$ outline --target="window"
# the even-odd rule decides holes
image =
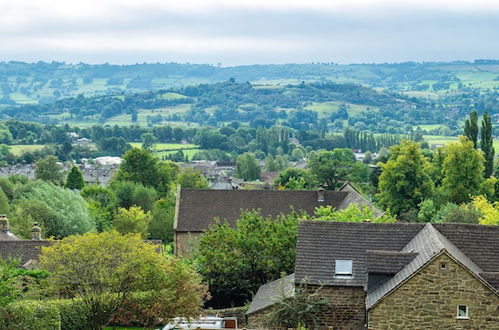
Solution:
[[[468,319],[469,317],[468,310],[468,306],[466,305],[458,305],[457,308],[457,314],[456,318],[461,319]]]
[[[440,264],[440,268],[441,270],[445,270],[447,265],[447,264],[443,262],[441,263]]]
[[[352,276],[352,267],[353,263],[352,260],[341,260],[337,259],[336,261],[335,259],[335,274],[336,278],[351,278]]]

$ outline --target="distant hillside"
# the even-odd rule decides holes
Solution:
[[[490,91],[499,89],[499,61],[489,60],[479,60],[472,62],[429,63],[365,64],[339,65],[329,63],[315,64],[255,65],[229,67],[219,67],[203,64],[185,64],[171,63],[157,64],[111,65],[68,64],[58,62],[46,63],[0,62],[0,104],[7,105],[34,103],[49,103],[59,99],[78,95],[93,96],[114,94],[124,92],[129,93],[153,90],[176,88],[193,85],[226,81],[232,78],[239,82],[249,82],[275,85],[298,84],[302,81],[331,81],[337,83],[354,83],[406,93],[413,96],[437,98],[446,94],[473,90]]]

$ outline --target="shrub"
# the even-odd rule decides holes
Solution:
[[[7,329],[40,330],[48,330],[61,329],[61,321],[60,312],[56,305],[52,302],[28,300],[21,300],[9,304],[0,311],[0,329]]]

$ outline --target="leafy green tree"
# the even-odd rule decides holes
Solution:
[[[148,226],[151,221],[151,212],[145,212],[138,206],[133,206],[128,209],[123,208],[119,208],[116,213],[113,220],[113,226],[119,233],[124,234],[135,233],[140,234],[143,238],[147,237],[148,231]]]
[[[333,190],[338,188],[344,181],[348,180],[348,176],[352,173],[355,162],[355,158],[352,150],[347,148],[337,148],[332,151],[319,151],[311,154],[309,162],[309,167],[311,172],[320,184],[325,184],[327,189]]]
[[[116,206],[125,208],[129,208],[133,206],[139,206],[145,211],[151,211],[157,198],[157,194],[155,189],[150,187],[146,187],[139,183],[126,181],[122,181],[111,184],[111,189],[113,190],[116,202]]]
[[[377,196],[379,203],[385,207],[391,212],[398,215],[411,210],[417,210],[420,203],[426,199],[432,197],[434,188],[432,181],[425,169],[428,166],[427,161],[422,154],[418,143],[410,141],[404,140],[401,144],[390,149],[391,153],[389,160],[385,164],[381,163],[382,168],[382,172],[379,178],[379,192]]]
[[[470,114],[468,119],[465,120],[464,135],[471,141],[472,141],[474,148],[477,149],[478,131],[479,131],[478,126],[478,117],[477,113],[474,109]]]
[[[241,215],[235,228],[231,228],[228,224],[222,223],[211,226],[209,230],[201,236],[198,257],[197,255],[198,270],[203,276],[215,301],[225,306],[214,306],[217,307],[227,307],[233,304],[240,305],[249,299],[258,290],[259,286],[269,281],[277,279],[282,272],[287,273],[293,272],[295,255],[296,229],[299,217],[296,213],[271,219],[262,217],[257,211],[245,211]]]
[[[447,144],[447,154],[444,160],[442,169],[444,177],[442,183],[442,191],[447,201],[458,204],[469,202],[472,196],[479,195],[481,191],[484,179],[483,175],[484,171],[484,158],[481,152],[475,149],[472,142],[465,137],[461,135],[459,142],[455,142]]]
[[[149,149],[147,150],[153,149],[156,143],[157,143],[157,139],[154,135],[154,134],[149,132],[147,133],[143,133],[141,136],[142,144],[142,148],[145,149]]]
[[[310,172],[304,169],[292,168],[288,168],[287,170],[281,171],[274,181],[277,186],[284,187],[284,189],[293,190],[297,190],[293,188],[297,182],[303,182],[303,189],[315,189],[317,186],[317,184]],[[294,180],[292,184],[289,183]]]
[[[190,168],[186,168],[181,170],[177,178],[177,184],[183,188],[187,188],[204,189],[209,187],[208,182],[204,176],[200,171]]]
[[[157,187],[159,177],[158,164],[158,160],[149,150],[145,149],[133,148],[125,153],[123,157],[123,161],[120,166],[116,175],[116,180],[121,181],[130,181],[140,183],[146,186]]]
[[[239,156],[238,156],[236,161],[237,165],[236,172],[236,176],[246,181],[252,181],[260,179],[260,174],[261,170],[257,160],[256,159],[253,154],[249,153],[245,153]]]
[[[480,134],[481,136],[481,148],[484,154],[485,162],[484,167],[485,165],[484,177],[488,178],[493,175],[494,169],[494,159],[495,151],[493,145],[493,141],[492,128],[491,117],[486,110],[483,115],[482,125]]]
[[[148,231],[150,239],[160,239],[166,244],[173,242],[173,228],[175,209],[176,200],[174,195],[165,198],[157,201],[152,212],[152,219],[149,225]]]
[[[80,190],[82,189],[84,185],[83,174],[81,170],[77,167],[73,165],[70,170],[67,177],[65,186],[69,189],[73,189]]]
[[[111,316],[135,293],[151,294],[151,303],[157,306],[155,319],[161,318],[166,322],[174,316],[194,316],[198,314],[205,293],[198,276],[182,262],[172,258],[166,258],[157,251],[157,246],[144,242],[139,235],[122,235],[114,231],[99,233],[88,233],[82,236],[71,236],[42,249],[40,268],[51,273],[50,280],[51,286],[65,298],[80,298],[83,302],[87,318],[92,323],[88,326],[92,329],[98,329],[107,324]]]
[[[57,163],[58,161],[55,156],[46,156],[45,158],[41,159],[36,162],[35,177],[37,179],[43,180],[51,182],[55,184],[61,184],[63,179],[63,174],[61,166]]]
[[[29,183],[23,187],[23,190],[18,193],[14,204],[18,209],[21,205],[26,208],[26,211],[33,220],[41,223],[46,230],[46,237],[53,236],[57,238],[61,238],[75,234],[81,234],[95,229],[94,219],[90,215],[86,201],[78,194],[68,189],[62,188],[46,181],[37,180]],[[44,215],[42,219],[40,215]]]

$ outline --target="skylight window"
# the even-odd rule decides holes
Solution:
[[[335,261],[335,277],[338,278],[352,278],[352,272],[353,264],[352,260],[342,260],[338,259],[336,260]]]

